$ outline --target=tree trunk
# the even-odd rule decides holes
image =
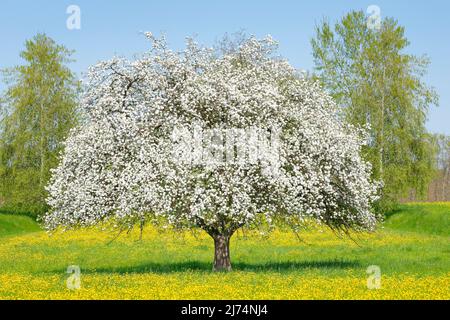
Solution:
[[[39,145],[40,151],[40,165],[39,182],[39,186],[41,190],[41,192],[44,188],[44,183],[45,163],[45,147],[44,126],[44,107],[43,102],[41,102],[40,109],[40,147]]]
[[[230,237],[223,235],[214,235],[215,254],[214,259],[213,271],[231,271],[231,263],[229,251],[229,243]]]
[[[380,178],[383,179],[384,177],[384,163],[383,159],[384,155],[384,137],[385,115],[385,79],[386,75],[385,66],[383,65],[382,86],[381,107],[381,123],[379,143],[380,143],[379,150],[379,166]]]

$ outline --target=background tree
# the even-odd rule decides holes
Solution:
[[[372,163],[374,179],[383,179],[385,185],[383,189],[384,205],[406,196],[412,190],[419,195],[424,195],[434,172],[434,160],[435,152],[431,137],[425,129],[426,114],[430,104],[437,104],[437,96],[433,89],[427,87],[422,80],[430,61],[425,57],[418,57],[404,52],[409,43],[404,34],[404,28],[398,25],[397,21],[389,18],[383,19],[379,29],[371,29],[363,12],[351,12],[345,16],[332,28],[328,22],[324,22],[316,28],[315,38],[311,40],[316,72],[325,87],[336,100],[341,109],[341,113],[347,120],[356,125],[370,125],[370,144],[364,149],[365,157]]]
[[[4,71],[6,81],[9,86],[3,98],[0,138],[0,166],[1,194],[4,206],[10,207],[22,211],[43,212],[45,207],[45,188],[50,176],[50,169],[56,166],[58,161],[57,157],[61,149],[61,142],[65,139],[70,128],[74,126],[77,120],[76,110],[79,84],[74,75],[67,66],[72,53],[63,46],[57,44],[50,38],[43,34],[38,34],[32,39],[25,42],[25,50],[20,54],[26,63]]]
[[[450,201],[450,137],[446,135],[440,134],[435,135],[436,146],[438,151],[437,154],[437,168],[438,172],[436,176],[433,180],[430,186],[427,200],[432,201]]]
[[[364,132],[338,119],[334,101],[320,89],[319,84],[298,76],[295,70],[285,61],[273,57],[277,44],[270,38],[259,40],[251,37],[230,52],[218,55],[217,50],[200,47],[190,39],[182,53],[170,51],[164,41],[147,34],[153,44],[152,51],[135,61],[116,58],[99,64],[91,69],[82,106],[88,120],[73,130],[65,144],[64,155],[48,186],[50,211],[43,218],[48,229],[88,226],[106,222],[123,229],[149,222],[163,222],[179,228],[201,228],[213,238],[215,243],[214,270],[231,270],[229,240],[237,229],[270,226],[277,222],[285,223],[296,230],[312,220],[338,231],[373,230],[377,220],[370,205],[377,197],[377,185],[370,180],[371,167],[360,158],[360,151],[365,139]]]

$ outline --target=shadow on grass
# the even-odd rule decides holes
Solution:
[[[325,260],[321,261],[284,262],[251,263],[239,262],[232,262],[233,271],[267,272],[293,272],[308,269],[346,269],[357,268],[362,265],[356,261],[332,260]],[[197,261],[188,261],[184,262],[160,263],[151,262],[143,264],[131,266],[108,267],[90,268],[85,269],[80,265],[82,274],[109,273],[123,274],[132,273],[170,273],[194,271],[197,272],[210,272],[212,269],[212,263]]]
[[[384,218],[387,219],[397,214],[403,212],[408,211],[409,208],[401,207],[397,207],[399,208],[395,208],[389,211],[384,213]]]

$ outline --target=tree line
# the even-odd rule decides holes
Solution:
[[[450,199],[450,137],[443,135],[432,135],[425,128],[427,113],[432,106],[438,104],[438,94],[422,80],[431,61],[426,57],[404,53],[409,44],[404,28],[393,18],[383,18],[379,29],[368,27],[366,15],[361,11],[353,11],[334,24],[324,21],[317,26],[311,44],[315,66],[312,77],[318,80],[339,105],[339,117],[356,126],[368,128],[369,144],[363,149],[363,157],[370,162],[373,168],[372,179],[383,181],[382,198],[376,205],[380,211],[389,210],[400,201],[415,200],[445,201]],[[2,71],[7,88],[0,98],[1,119],[0,126],[0,206],[6,210],[32,213],[36,216],[46,211],[46,187],[51,175],[51,170],[57,166],[60,154],[69,131],[82,120],[78,108],[81,90],[80,82],[68,66],[74,53],[44,34],[39,34],[25,43],[25,48],[21,54],[24,64]]]

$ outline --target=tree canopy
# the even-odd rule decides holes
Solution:
[[[418,57],[404,52],[409,44],[403,27],[390,17],[382,20],[379,29],[370,27],[363,12],[350,12],[332,27],[326,20],[316,28],[316,34],[312,41],[312,45],[317,74],[324,86],[338,104],[345,119],[355,125],[363,126],[370,125],[370,143],[364,149],[365,158],[370,161],[373,167],[373,178],[384,181],[383,196],[386,204],[404,197],[413,189],[417,194],[424,194],[434,173],[435,150],[431,136],[427,132],[425,126],[427,112],[430,105],[437,104],[438,98],[433,89],[426,86],[422,79],[430,62],[426,56]]]
[[[1,106],[2,117],[0,125],[0,160],[1,198],[4,206],[11,207],[19,211],[39,213],[45,211],[45,188],[50,176],[50,168],[56,167],[62,142],[66,137],[70,128],[76,123],[77,117],[76,113],[79,85],[74,75],[67,66],[70,61],[71,52],[63,46],[57,44],[50,38],[43,34],[38,34],[32,39],[25,42],[25,49],[20,55],[26,63],[4,71],[6,81],[9,86],[6,91]]]
[[[130,227],[138,223],[161,220],[178,227],[199,227],[215,240],[216,250],[214,269],[231,269],[228,245],[230,237],[241,227],[256,227],[281,221],[298,228],[311,219],[337,230],[372,230],[378,221],[370,206],[377,197],[377,184],[370,179],[371,167],[360,158],[360,150],[366,138],[364,131],[342,121],[336,115],[336,105],[330,97],[321,90],[320,85],[302,77],[284,60],[275,57],[276,44],[270,37],[260,40],[251,37],[230,53],[218,55],[215,50],[202,47],[190,39],[184,52],[174,52],[168,48],[165,41],[147,34],[153,45],[151,51],[134,61],[118,58],[102,62],[91,68],[82,107],[87,115],[87,121],[73,130],[66,142],[62,161],[55,171],[48,189],[50,210],[44,218],[47,228],[88,226],[112,219],[117,226]]]

